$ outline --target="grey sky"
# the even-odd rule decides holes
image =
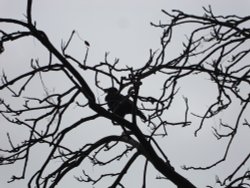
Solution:
[[[151,48],[155,50],[159,48],[159,38],[162,31],[149,25],[151,21],[156,23],[160,20],[167,23],[166,16],[160,11],[163,9],[169,11],[173,9],[179,9],[194,14],[203,14],[202,6],[211,5],[215,14],[236,14],[244,16],[249,14],[250,0],[244,0],[169,0],[82,0],[76,0],[72,1],[66,0],[34,0],[33,18],[37,23],[37,27],[44,30],[55,45],[60,48],[61,42],[67,40],[73,29],[77,31],[79,37],[75,38],[69,51],[75,57],[82,59],[84,54],[84,44],[82,40],[87,40],[90,44],[90,52],[88,62],[94,64],[103,60],[105,52],[110,52],[109,59],[119,58],[121,65],[138,66],[146,62]],[[196,158],[204,158],[208,157],[208,161],[213,159],[208,156],[209,152],[213,157],[217,157],[221,147],[203,148],[209,142],[215,142],[212,134],[205,136],[198,141],[194,139],[192,134],[186,136],[186,132],[179,129],[175,130],[170,129],[170,135],[168,139],[171,143],[167,144],[165,149],[169,151],[170,158],[173,158],[173,165],[179,166],[188,163],[196,162]],[[29,40],[6,45],[6,50],[4,54],[0,56],[0,73],[3,68],[11,75],[19,73],[21,68],[25,67],[28,57],[34,57],[38,56],[42,59],[47,59],[47,53],[42,49],[37,41]],[[0,0],[0,17],[12,17],[20,19],[25,19],[26,3],[22,0]],[[184,172],[184,175],[191,178],[198,185],[204,186],[215,181],[214,176],[218,173],[227,171],[228,166],[225,166],[208,173],[200,172]],[[22,165],[15,165],[15,168],[0,167],[0,175],[5,177],[0,179],[0,186],[6,188],[22,187],[25,181],[15,182],[11,184],[6,184],[6,180]],[[72,173],[57,187],[66,188],[80,185],[74,179],[70,181],[70,176],[76,174]],[[187,142],[194,145],[195,156],[189,153],[187,159],[182,155],[186,152]],[[166,184],[161,180],[152,180],[149,184],[149,188],[156,185],[159,187]],[[174,141],[178,135],[184,135],[182,141],[174,144]],[[146,90],[151,88],[152,83],[147,83]],[[81,137],[80,133],[76,133],[77,138]],[[39,157],[41,150],[37,150],[37,153]],[[35,160],[30,163],[37,165]],[[4,25],[8,29],[12,29],[8,26]],[[174,54],[177,49],[173,49]],[[139,161],[138,166],[142,165]],[[4,64],[8,61],[8,65]],[[134,179],[134,176],[129,177]]]

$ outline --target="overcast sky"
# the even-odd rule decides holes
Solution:
[[[159,0],[73,0],[34,0],[33,17],[37,24],[38,28],[44,30],[48,35],[52,42],[59,48],[62,40],[66,41],[71,34],[72,30],[76,30],[79,38],[73,41],[73,47],[71,51],[74,56],[81,58],[83,54],[84,45],[82,40],[87,40],[90,44],[89,63],[97,63],[103,60],[105,52],[110,52],[110,59],[119,58],[122,65],[136,66],[144,63],[147,61],[149,49],[155,49],[159,48],[159,38],[162,31],[149,25],[151,21],[156,23],[160,20],[165,23],[166,16],[161,12],[161,8],[167,11],[174,9],[179,9],[194,14],[203,14],[202,6],[211,5],[215,14],[221,14],[226,15],[231,14],[235,14],[244,16],[249,14],[250,0]],[[3,67],[3,62],[8,62],[6,69],[10,71],[9,73],[14,75],[23,65],[26,55],[35,57],[35,54],[47,53],[43,51],[41,52],[37,41],[33,41],[27,45],[23,40],[23,43],[18,43],[16,48],[9,44],[7,45],[4,55],[0,57],[0,72]],[[21,20],[25,20],[26,8],[26,4],[24,0],[0,0],[0,17],[13,17]],[[204,177],[204,179],[197,179],[197,182],[203,185],[214,180],[214,173]],[[9,188],[17,187],[18,183],[6,184],[6,179],[0,178],[0,187]],[[73,183],[65,182],[64,186],[60,186],[60,188],[67,188]],[[0,175],[3,175],[7,169],[0,167]],[[170,148],[169,150],[175,153],[174,149]],[[182,163],[175,162],[176,165],[181,165]],[[0,27],[4,27],[12,29],[5,25]],[[177,144],[179,148],[182,144]],[[189,137],[183,139],[189,139]]]

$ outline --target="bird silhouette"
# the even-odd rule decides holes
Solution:
[[[105,99],[107,102],[108,106],[112,112],[119,116],[123,118],[126,114],[131,114],[135,113],[137,115],[144,121],[146,121],[147,120],[144,114],[136,107],[135,111],[134,108],[134,103],[130,100],[128,96],[125,96],[119,93],[119,92],[116,88],[112,87],[111,88],[105,89],[104,90],[107,94],[105,98]]]

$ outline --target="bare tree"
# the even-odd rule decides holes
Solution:
[[[194,127],[193,137],[210,124],[210,120],[214,118],[219,119],[219,124],[212,126],[214,136],[219,140],[226,139],[224,155],[212,164],[198,167],[194,166],[183,166],[183,170],[208,170],[226,161],[231,147],[238,135],[238,131],[242,126],[250,127],[247,111],[250,98],[250,66],[248,61],[250,32],[249,24],[250,16],[240,17],[236,15],[222,16],[214,15],[211,8],[204,8],[204,16],[192,15],[176,10],[171,13],[162,10],[163,14],[170,19],[169,23],[152,23],[152,26],[162,29],[161,48],[155,51],[150,49],[148,61],[140,68],[126,67],[120,67],[118,58],[113,62],[109,61],[107,53],[103,62],[93,65],[88,65],[88,59],[90,44],[85,40],[86,48],[84,58],[80,60],[70,55],[67,51],[75,34],[74,30],[67,42],[62,44],[61,49],[57,49],[51,42],[44,31],[38,29],[32,17],[32,0],[27,0],[26,20],[22,21],[9,18],[0,18],[0,23],[9,24],[20,26],[24,30],[8,31],[1,30],[0,51],[4,54],[4,47],[7,43],[28,37],[32,37],[41,43],[49,53],[48,62],[41,62],[37,59],[31,59],[30,70],[11,79],[4,72],[1,79],[0,91],[6,95],[1,99],[0,112],[3,118],[15,126],[26,130],[26,139],[16,143],[15,139],[7,132],[7,138],[10,148],[1,148],[1,165],[10,165],[22,161],[23,167],[20,175],[13,175],[10,182],[25,178],[32,158],[32,150],[41,145],[46,145],[46,150],[41,167],[34,172],[28,183],[28,187],[55,187],[68,173],[77,168],[82,169],[82,174],[76,177],[77,181],[99,184],[106,178],[112,177],[112,182],[109,187],[124,187],[123,179],[138,158],[144,158],[145,166],[141,170],[143,174],[142,187],[146,187],[148,168],[149,163],[161,174],[160,178],[173,183],[179,188],[194,188],[196,184],[176,170],[163,147],[164,143],[162,139],[168,135],[167,128],[171,126],[186,128]],[[188,97],[183,96],[184,105],[181,111],[183,115],[175,122],[165,114],[175,108],[175,102],[184,80],[197,76],[208,79],[215,94],[211,103],[199,114],[191,111],[191,105]],[[113,109],[109,110],[105,100],[99,100],[99,96],[94,94],[93,90],[95,86],[100,92],[110,87],[116,87],[121,94],[127,92],[125,98],[130,100],[133,104],[131,121],[120,116]],[[117,131],[101,137],[93,135],[96,141],[89,143],[79,142],[79,148],[70,147],[65,140],[69,137],[74,137],[74,132],[81,127],[83,131],[88,131],[87,125],[95,125],[108,127]],[[242,171],[244,165],[249,161],[250,150],[248,154],[237,166],[233,172],[223,180],[217,178],[217,182],[223,187],[249,187],[249,170]],[[182,44],[182,51],[172,58],[168,53],[167,49],[174,44],[175,30],[186,26],[192,26],[189,32],[185,31],[186,37]],[[68,84],[58,91],[50,92],[49,87],[45,79],[50,73],[61,80],[69,80]],[[141,92],[147,80],[153,79],[156,75],[161,78],[158,83],[161,89],[154,94],[146,96]],[[235,112],[236,121],[229,123],[219,115],[235,104],[237,101],[240,107]],[[103,172],[99,177],[93,177],[86,170],[84,164],[88,162],[97,168],[107,167],[108,171]],[[146,119],[142,124],[149,129],[143,132],[139,125],[143,122],[137,116],[137,108],[146,115]],[[45,96],[34,96],[32,90],[39,85],[42,86]],[[121,162],[123,166],[118,172],[111,166],[116,164]],[[78,112],[78,116],[72,117],[73,122],[67,120],[74,110]],[[104,76],[110,81],[110,85],[105,84],[101,80]],[[85,74],[92,75],[92,81],[87,81]],[[23,104],[19,106],[12,101],[17,100]]]

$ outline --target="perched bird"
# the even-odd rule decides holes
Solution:
[[[104,90],[107,94],[105,98],[109,107],[112,112],[121,117],[123,117],[127,114],[133,114],[133,112],[137,115],[144,121],[146,121],[146,117],[145,116],[140,110],[136,108],[137,109],[133,110],[134,104],[129,98],[128,96],[124,96],[121,94],[119,92],[116,88],[112,87]]]

